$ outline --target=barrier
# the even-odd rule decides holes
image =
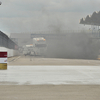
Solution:
[[[7,49],[3,48],[0,48],[0,70],[7,69]]]
[[[7,50],[7,57],[19,56],[19,51],[18,50],[8,49]]]

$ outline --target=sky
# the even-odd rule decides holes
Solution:
[[[87,28],[91,26],[86,26],[79,24],[79,20],[82,18],[88,16],[86,15],[90,15],[95,11],[99,11],[100,9],[100,0],[0,0],[2,3],[2,5],[0,5],[0,30],[7,33],[31,33],[41,31],[48,31],[65,30],[74,30],[89,29]]]

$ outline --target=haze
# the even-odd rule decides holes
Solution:
[[[25,0],[2,0],[2,4],[0,7],[0,25],[1,31],[2,31],[8,34],[13,33],[31,32],[44,31],[48,31],[55,30],[55,28],[60,28],[60,30],[79,30],[88,29],[89,26],[84,26],[79,24],[79,19],[87,15],[88,14],[92,14],[93,11],[98,11],[100,8],[99,3],[100,5],[100,1],[98,0],[27,0],[29,1]]]

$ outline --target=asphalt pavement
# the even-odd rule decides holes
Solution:
[[[95,60],[75,59],[68,59],[48,58],[38,57],[34,57],[31,59],[28,55],[27,57],[21,56],[17,57],[16,57],[8,59],[8,66],[7,70],[0,70],[0,100],[100,100],[100,62],[99,60]]]

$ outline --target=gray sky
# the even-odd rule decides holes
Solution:
[[[80,25],[79,23],[79,19],[83,18],[81,17],[85,17],[89,14],[91,14],[95,11],[99,11],[100,9],[100,0],[1,0],[2,4],[0,7],[0,30],[7,33],[13,33],[28,32],[45,31],[49,31],[47,30],[53,31],[57,29],[64,30],[76,30],[87,29],[88,27],[89,26]]]

